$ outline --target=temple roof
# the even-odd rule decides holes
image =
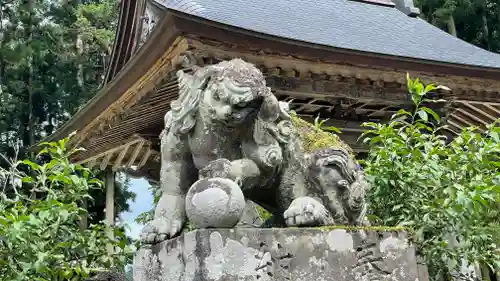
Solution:
[[[183,12],[213,21],[257,32],[320,45],[345,49],[432,61],[492,68],[500,68],[500,54],[490,52],[468,43],[447,33],[417,17],[411,17],[397,9],[392,5],[379,5],[371,3],[348,0],[250,0],[154,0],[167,8]]]

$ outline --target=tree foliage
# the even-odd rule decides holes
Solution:
[[[68,137],[56,143],[44,143],[41,153],[50,155],[50,160],[43,163],[36,163],[29,160],[13,163],[10,170],[0,170],[3,179],[13,178],[19,180],[11,197],[2,193],[0,204],[0,274],[3,280],[86,280],[92,272],[104,271],[114,267],[122,268],[130,259],[130,251],[128,240],[119,227],[107,226],[102,223],[92,224],[86,230],[80,227],[81,218],[87,211],[80,207],[84,199],[92,200],[89,194],[90,190],[100,188],[101,182],[92,176],[91,171],[79,165],[72,164],[67,158],[77,150],[67,151],[65,147]],[[30,171],[28,174],[18,171],[17,166],[27,165]],[[1,184],[5,188],[6,184],[5,179]]]
[[[495,52],[500,52],[500,3],[495,0],[415,0],[422,12],[422,17],[429,22],[452,34],[456,33],[458,37],[468,42],[485,49]]]
[[[439,132],[443,129],[439,116],[424,104],[434,102],[426,96],[438,87],[431,85],[424,86],[418,79],[414,81],[408,78],[408,86],[415,108],[412,112],[401,110],[394,115],[388,124],[364,123],[368,130],[363,133],[363,139],[370,145],[370,151],[365,162],[366,170],[372,188],[369,198],[371,213],[371,220],[386,226],[405,226],[412,229],[419,252],[425,259],[433,276],[456,273],[459,266],[465,263],[480,262],[496,270],[500,270],[500,252],[499,248],[500,218],[500,128],[497,123],[491,124],[483,135],[475,128],[466,128],[451,141]]]
[[[1,107],[0,130],[2,134],[0,147],[5,151],[10,142],[21,139],[24,145],[29,145],[52,133],[84,104],[88,99],[94,95],[102,82],[106,60],[110,53],[118,12],[118,2],[114,0],[106,0],[84,3],[78,1],[18,0],[2,1],[0,8],[0,87]],[[33,131],[29,132],[31,123]]]
[[[0,1],[0,152],[11,157],[15,154],[14,148],[21,139],[19,157],[26,157],[25,148],[51,134],[92,97],[102,84],[106,65],[111,52],[118,15],[118,0],[78,1],[17,0]],[[104,190],[91,190],[91,195],[97,199],[89,204],[89,222],[98,222],[104,219]],[[133,194],[128,191],[128,180],[115,182],[117,214],[130,209],[127,200],[134,199]],[[6,167],[5,161],[0,161],[0,166]],[[99,173],[95,176],[103,178],[103,173]]]

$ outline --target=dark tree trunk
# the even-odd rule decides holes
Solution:
[[[490,42],[490,33],[488,25],[487,16],[488,11],[485,2],[485,5],[482,10],[482,14],[483,30],[483,34],[484,34],[483,38],[485,43],[485,47],[489,50],[491,51],[492,50]]]
[[[28,60],[28,79],[27,83],[28,103],[28,121],[29,141],[29,145],[35,145],[35,121],[33,95],[34,95],[33,82],[33,50],[30,50],[31,54]],[[26,7],[28,11],[28,18],[25,29],[26,31],[27,44],[28,48],[32,47],[33,33],[33,17],[34,9],[33,0],[26,0]]]
[[[457,37],[457,32],[455,22],[453,15],[450,15],[450,16],[447,23],[448,31],[450,34],[456,37]]]

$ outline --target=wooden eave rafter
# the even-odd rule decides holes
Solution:
[[[485,132],[489,124],[500,120],[500,102],[488,102],[469,100],[456,100],[453,104],[455,109],[447,118],[447,123],[455,128],[454,133],[457,134],[466,127],[476,127],[481,132]]]
[[[97,166],[104,171],[107,167],[111,166],[113,170],[127,169],[140,170],[149,160],[158,164],[160,161],[160,153],[152,147],[150,141],[141,137],[142,136],[135,135],[132,139],[127,141],[122,145],[109,149],[91,157],[86,158],[75,163],[88,166],[90,168]]]

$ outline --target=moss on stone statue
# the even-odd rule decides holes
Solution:
[[[338,225],[334,225],[333,226],[329,226],[307,227],[288,227],[286,228],[295,229],[313,229],[324,230],[328,231],[329,230],[342,229],[348,231],[355,231],[362,230],[366,231],[389,232],[404,232],[411,233],[412,231],[411,229],[403,227],[399,227],[395,226],[394,227],[388,226],[360,226]],[[277,229],[281,227],[269,227],[271,228],[275,228]]]
[[[351,148],[335,134],[330,132],[325,131],[302,119],[292,112],[290,116],[295,130],[301,141],[304,152],[309,153],[318,149],[332,148],[337,148],[339,147],[345,149],[354,159],[354,154]],[[262,221],[264,222],[262,227],[273,227],[274,220],[272,214],[264,208],[260,206],[257,206],[257,210]]]
[[[308,153],[318,149],[332,148],[342,148],[346,150],[350,155],[354,156],[352,149],[335,134],[330,132],[325,131],[302,119],[294,114],[291,114],[292,122],[297,133],[302,143],[304,151]]]
[[[351,230],[355,230],[376,231],[388,232],[392,231],[405,231],[409,233],[410,229],[403,227],[393,226],[395,227],[385,226],[356,226],[340,225],[336,225],[334,226],[325,226],[315,227],[316,229],[329,230],[340,229]]]
[[[264,208],[258,205],[256,205],[256,208],[261,220],[264,222],[271,218],[273,216],[272,213],[271,213]]]

